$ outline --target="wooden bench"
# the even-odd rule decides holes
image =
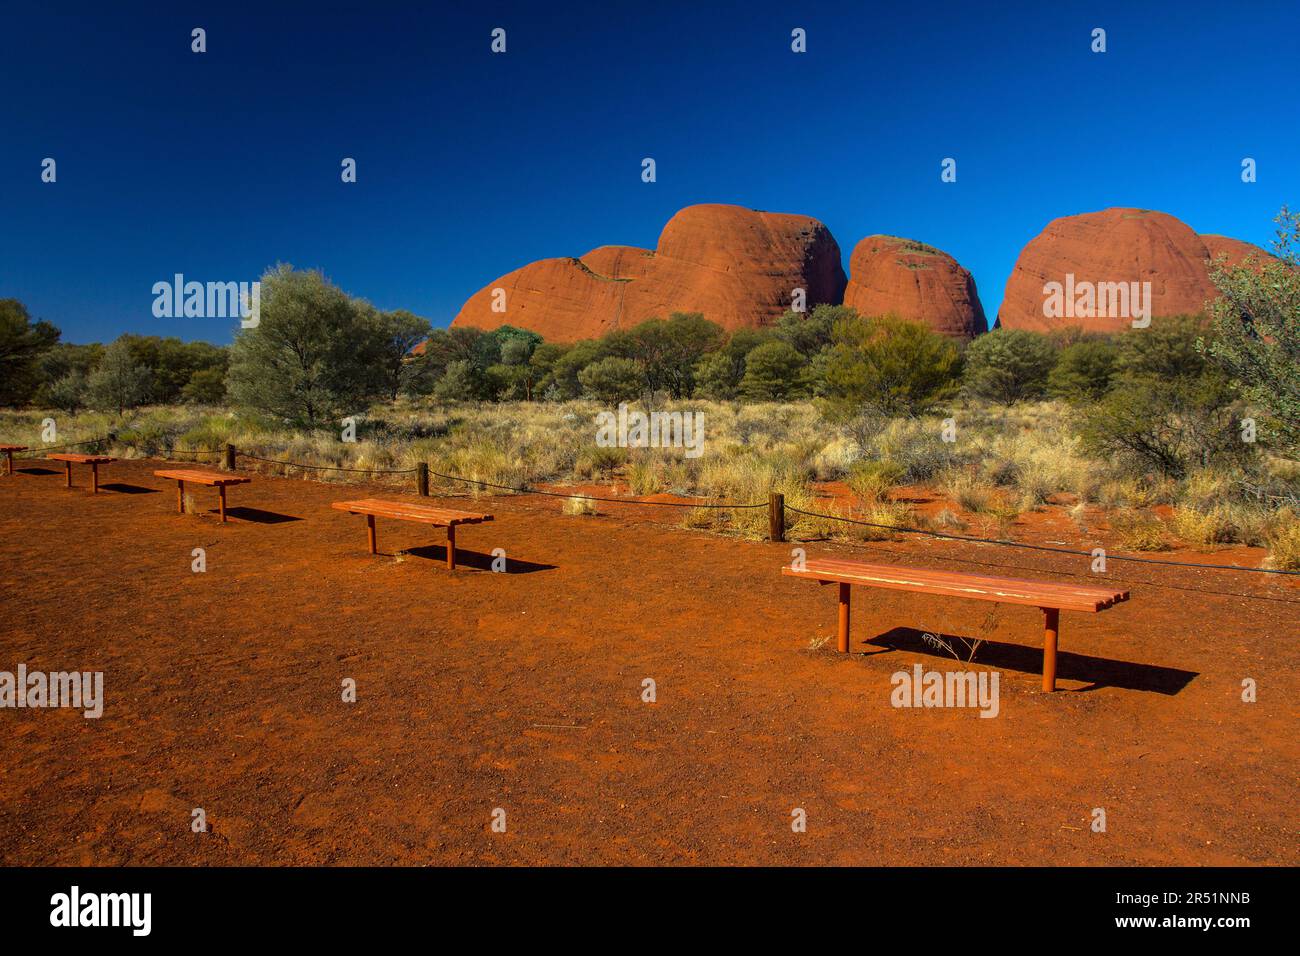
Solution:
[[[6,475],[14,475],[14,461],[13,456],[14,452],[23,451],[27,450],[28,446],[9,444],[0,444],[0,451],[5,452],[7,463]]]
[[[90,465],[92,476],[92,493],[98,493],[98,465],[118,461],[116,457],[70,453],[59,453],[45,456],[48,460],[61,461],[65,464],[66,487],[72,488],[72,464],[77,463]]]
[[[798,571],[791,566],[782,567],[783,574],[817,581],[822,584],[839,583],[838,651],[848,653],[849,646],[850,585],[858,585],[1039,607],[1045,613],[1045,628],[1042,688],[1049,693],[1055,689],[1056,657],[1060,610],[1096,613],[1129,599],[1129,592],[1095,586],[999,577],[917,568],[875,565],[850,560],[818,559],[806,561]]]
[[[493,515],[464,512],[413,502],[377,499],[362,500],[337,502],[332,503],[332,508],[354,514],[364,514],[367,519],[369,550],[371,554],[377,553],[376,517],[381,517],[445,527],[447,531],[447,570],[455,570],[455,530],[458,525],[480,523],[493,520]]]
[[[178,512],[184,514],[184,487],[187,482],[200,485],[217,488],[219,495],[219,509],[221,522],[226,524],[226,487],[251,482],[251,478],[214,472],[209,472],[190,469],[174,469],[172,470],[156,470],[153,475],[162,478],[177,481]]]

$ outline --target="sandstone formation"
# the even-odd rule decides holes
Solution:
[[[676,311],[699,312],[728,330],[771,323],[790,307],[795,288],[806,290],[806,307],[842,301],[845,283],[838,245],[822,222],[807,216],[759,212],[735,206],[710,204],[686,207],[673,216],[662,231],[655,251],[625,246],[602,246],[579,258],[546,259],[526,265],[488,284],[467,301],[451,324],[490,330],[504,324],[534,330],[550,341],[566,342],[595,337]],[[504,311],[493,311],[493,303],[504,300]]]
[[[1250,252],[1261,252],[1250,244],[1218,236],[1201,236],[1175,217],[1156,211],[1124,207],[1055,219],[1023,249],[1007,283],[997,322],[1004,327],[1046,331],[1072,326],[1100,332],[1126,331],[1145,310],[1153,317],[1206,311],[1206,303],[1217,295],[1209,276],[1209,262],[1222,251],[1235,263]],[[1068,315],[1056,307],[1064,300]]]
[[[1253,244],[1223,236],[1202,233],[1201,238],[1205,245],[1209,260],[1215,260],[1221,255],[1225,257],[1226,266],[1237,266],[1250,256],[1255,256],[1255,267],[1259,268],[1275,257]]]
[[[894,314],[901,318],[924,323],[936,331],[953,337],[968,339],[986,330],[986,320],[973,277],[948,254],[921,243],[892,236],[874,235],[861,240],[853,251],[850,262],[850,276],[844,296],[844,304],[867,316]]]

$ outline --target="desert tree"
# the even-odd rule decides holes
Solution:
[[[1243,406],[1237,390],[1227,375],[1198,351],[1197,343],[1213,333],[1204,329],[1205,318],[1194,316],[1156,317],[1148,328],[1128,331],[1119,336],[1110,388],[1101,399],[1081,406],[1080,432],[1087,450],[1108,462],[1112,468],[1141,476],[1153,475],[1180,480],[1196,469],[1247,471],[1256,460],[1256,445],[1241,441],[1237,425]]]
[[[1199,348],[1231,376],[1251,403],[1268,412],[1270,425],[1284,445],[1292,449],[1300,447],[1300,213],[1294,213],[1284,206],[1275,220],[1278,224],[1273,257],[1252,257],[1231,267],[1221,260],[1212,265],[1211,277],[1220,295],[1212,309],[1214,339],[1199,341]]]
[[[428,339],[431,329],[429,321],[406,310],[399,309],[386,312],[378,312],[372,319],[377,325],[378,369],[382,382],[385,397],[394,402],[417,372],[416,362],[411,353],[415,346]]]
[[[726,339],[723,329],[699,313],[671,313],[667,320],[649,319],[624,333],[607,335],[605,345],[611,355],[635,361],[641,366],[645,380],[645,390],[649,395],[665,389],[674,398],[690,397],[695,387],[694,376],[700,357],[721,347]]]
[[[835,417],[851,418],[867,407],[884,414],[920,414],[954,395],[962,361],[956,344],[921,324],[890,316],[869,319],[851,315],[836,319],[832,334],[832,343],[824,359],[815,365],[824,378],[819,389],[828,401],[828,410]]]
[[[776,401],[789,399],[800,395],[804,392],[803,372],[806,361],[803,355],[785,341],[775,340],[757,346],[746,355],[744,376],[739,384],[740,395],[751,401]]]
[[[298,270],[282,263],[262,276],[260,321],[255,327],[240,329],[231,348],[226,390],[235,403],[311,427],[318,427],[357,411],[382,392],[374,364],[382,349],[381,329],[372,307],[345,294],[316,270]]]
[[[1047,380],[1047,391],[1050,396],[1074,403],[1095,401],[1107,392],[1114,374],[1118,349],[1112,340],[1104,338],[1088,338],[1075,341],[1061,349]]]
[[[833,344],[833,329],[837,321],[856,318],[859,314],[851,306],[819,304],[809,313],[787,312],[780,317],[772,331],[779,338],[785,341],[806,357],[810,358]]]
[[[0,405],[22,405],[31,400],[41,383],[40,364],[42,358],[58,341],[61,333],[53,324],[42,320],[33,322],[25,306],[17,298],[0,299]]]
[[[122,336],[106,347],[100,361],[87,380],[87,390],[91,405],[97,409],[115,411],[120,415],[126,410],[143,405],[152,398],[153,374],[150,368],[137,360],[127,336]]]
[[[1056,363],[1056,353],[1047,336],[1027,330],[999,328],[977,337],[968,347],[965,356],[964,380],[966,389],[971,395],[1008,405],[1024,400],[1038,398],[1045,394],[1049,376]]]
[[[578,379],[586,395],[604,404],[610,405],[633,400],[641,394],[645,385],[645,371],[641,363],[631,359],[609,356],[589,365],[578,374]]]
[[[552,362],[546,377],[540,384],[545,394],[559,400],[577,399],[583,392],[583,387],[578,377],[585,368],[606,356],[605,345],[595,340],[581,340],[565,348]]]
[[[40,395],[42,403],[69,414],[74,414],[85,406],[88,396],[88,380],[86,374],[77,368],[72,368],[61,376],[43,386]]]

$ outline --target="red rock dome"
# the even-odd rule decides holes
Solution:
[[[850,262],[850,275],[843,302],[867,317],[894,313],[901,318],[924,323],[936,331],[954,337],[968,339],[986,330],[987,325],[973,277],[948,254],[922,243],[891,236],[875,235],[861,240],[854,249]]]
[[[821,303],[839,304],[846,284],[837,243],[822,222],[807,216],[759,212],[731,205],[692,205],[676,213],[664,228],[655,251],[625,246],[601,246],[580,258],[548,259],[531,263],[488,284],[468,300],[451,324],[490,330],[504,324],[534,330],[550,341],[564,342],[597,337],[615,328],[628,328],[651,317],[665,317],[673,311],[697,312],[728,329],[769,324],[790,308],[794,289],[805,289],[807,309]],[[492,311],[495,289],[504,290],[505,312]]]
[[[1157,211],[1113,207],[1107,210],[1055,219],[1023,249],[1007,283],[997,322],[1004,327],[1046,331],[1071,326],[1102,332],[1128,330],[1141,309],[1131,302],[1128,309],[1114,307],[1123,300],[1105,290],[1137,291],[1146,299],[1142,283],[1149,283],[1149,301],[1142,304],[1154,316],[1205,312],[1207,302],[1218,296],[1209,276],[1209,261],[1221,251],[1236,261],[1251,251],[1262,251],[1247,243],[1216,236],[1200,236],[1177,218]],[[1057,307],[1064,301],[1069,315]],[[1069,307],[1071,298],[1082,307]],[[1094,305],[1088,309],[1089,295]]]

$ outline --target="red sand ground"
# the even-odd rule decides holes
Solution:
[[[0,710],[0,862],[7,864],[623,863],[910,864],[1297,864],[1296,715],[1300,589],[1292,580],[1227,572],[1112,566],[1134,598],[1100,615],[1062,614],[1061,693],[1039,693],[1041,616],[1037,609],[1003,606],[974,666],[1001,672],[1001,716],[982,720],[974,710],[894,710],[889,675],[911,667],[966,669],[924,645],[917,628],[974,636],[993,605],[856,588],[852,657],[834,653],[835,592],[778,574],[792,547],[680,530],[680,510],[604,504],[600,517],[565,517],[556,498],[447,499],[448,505],[494,511],[496,523],[462,529],[463,569],[442,568],[442,531],[380,521],[380,556],[367,554],[363,520],[330,510],[330,501],[393,490],[260,477],[231,491],[232,522],[174,513],[174,485],[152,477],[156,462],[108,465],[106,494],[63,489],[61,475],[30,461],[18,476],[0,479],[0,670],[104,670],[107,708],[99,721],[63,710]],[[1027,576],[1087,575],[1086,559],[913,539],[854,548],[810,542],[808,552]],[[506,548],[514,574],[485,571],[493,547]],[[205,808],[211,832],[190,832],[192,808]],[[1259,681],[1258,703],[1240,701],[1244,677]],[[357,680],[359,702],[341,702],[340,681]],[[191,572],[192,548],[206,548],[208,572]],[[640,701],[644,677],[657,680],[658,703]],[[807,810],[807,833],[790,831],[793,807]],[[1089,830],[1093,807],[1106,809],[1107,833]],[[507,833],[490,832],[494,807],[507,810]]]

